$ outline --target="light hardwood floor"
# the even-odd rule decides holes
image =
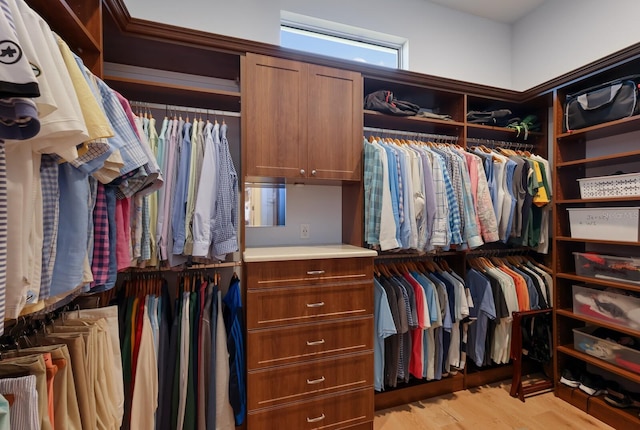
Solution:
[[[374,430],[522,430],[534,430],[577,429],[583,430],[600,429],[613,429],[607,425],[565,402],[557,398],[550,392],[526,398],[524,403],[509,396],[510,383],[499,383],[463,391],[377,412],[374,421]]]

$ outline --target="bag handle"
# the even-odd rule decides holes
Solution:
[[[620,82],[613,85],[609,86],[610,93],[608,98],[604,100],[600,103],[596,105],[589,105],[589,93],[584,93],[577,97],[577,100],[583,110],[594,110],[602,107],[612,102],[622,87],[624,83]],[[598,91],[597,94],[599,95],[605,93],[607,91]],[[592,96],[592,101],[594,98]],[[597,98],[600,99],[600,97]]]

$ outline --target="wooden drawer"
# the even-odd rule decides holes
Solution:
[[[247,332],[247,368],[251,370],[271,366],[282,365],[299,361],[317,359],[333,354],[341,354],[354,353],[373,349],[373,317],[343,320],[332,322],[302,325],[262,330],[251,330]]]
[[[319,284],[340,283],[369,280],[373,278],[373,259],[369,257],[356,258],[319,259],[265,262],[247,263],[246,285],[248,289],[294,286],[314,285]]]
[[[290,366],[286,366],[248,372],[247,386],[250,391],[248,398],[248,409],[252,410],[279,405],[286,402],[301,400],[342,391],[363,388],[373,389],[373,355],[370,351],[363,354],[346,356],[339,358],[332,358]]]
[[[362,390],[354,391],[343,394],[297,403],[289,406],[256,412],[249,412],[247,419],[247,428],[253,430],[269,430],[280,429],[285,430],[340,429],[373,421],[373,389],[368,388]]]
[[[289,288],[255,289],[247,291],[247,309],[251,310],[247,314],[247,329],[269,327],[287,324],[326,320],[331,318],[365,316],[373,314],[373,285],[371,281],[341,285]]]

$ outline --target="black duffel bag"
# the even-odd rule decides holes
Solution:
[[[413,103],[395,98],[393,92],[386,90],[379,90],[367,95],[364,100],[364,109],[372,110],[392,115],[401,116],[415,116],[421,107]]]
[[[566,131],[575,130],[635,115],[639,112],[638,94],[639,96],[638,84],[640,76],[635,75],[622,78],[592,87],[570,95],[566,97],[564,116]]]

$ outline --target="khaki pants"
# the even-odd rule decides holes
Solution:
[[[112,377],[108,379],[111,383],[112,387],[112,394],[116,410],[116,423],[119,429],[122,423],[124,414],[124,389],[123,380],[122,359],[120,347],[118,312],[118,306],[109,306],[100,308],[79,310],[66,313],[64,317],[68,320],[73,319],[96,320],[103,319],[106,323],[106,329],[109,335],[111,355],[106,355],[107,361],[111,366]]]
[[[9,358],[0,362],[0,377],[12,377],[30,375],[36,375],[36,388],[38,395],[38,413],[40,420],[42,430],[52,430],[52,425],[50,421],[48,410],[48,404],[47,381],[45,359],[41,354],[36,354],[23,357],[19,357]]]
[[[82,429],[96,429],[95,396],[89,391],[88,386],[85,355],[86,353],[85,340],[82,334],[64,333],[56,333],[47,335],[41,342],[49,345],[65,344],[68,348],[71,359],[71,366],[74,382]]]
[[[80,419],[80,415],[74,380],[74,375],[72,371],[70,354],[66,344],[62,344],[55,345],[43,346],[23,349],[15,353],[19,356],[47,352],[51,354],[53,364],[57,366],[58,370],[54,380],[54,384],[53,388],[54,394],[55,428],[58,430],[82,430],[82,424]]]

